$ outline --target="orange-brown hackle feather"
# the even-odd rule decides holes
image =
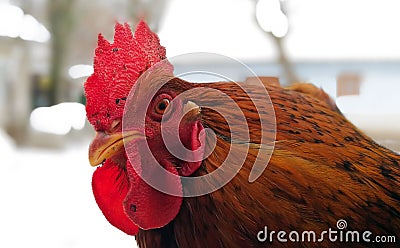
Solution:
[[[184,199],[180,212],[174,221],[162,230],[139,231],[138,242],[143,245],[153,240],[173,246],[186,247],[205,247],[215,244],[225,247],[266,247],[268,243],[259,243],[256,234],[266,226],[271,230],[298,231],[312,230],[316,233],[336,227],[336,222],[340,219],[345,219],[350,230],[368,230],[377,235],[397,235],[400,230],[400,198],[399,193],[400,167],[400,155],[380,146],[360,131],[326,101],[322,100],[314,95],[291,89],[285,89],[280,86],[266,83],[276,117],[276,139],[274,152],[264,173],[254,183],[249,183],[248,178],[258,153],[263,151],[256,145],[260,140],[260,115],[254,112],[254,103],[235,83],[212,83],[205,86],[224,92],[238,103],[249,124],[251,147],[243,146],[247,159],[238,174],[224,187],[208,195]],[[230,130],[225,119],[213,110],[202,107],[201,116],[203,125],[214,130],[217,135],[217,145],[195,176],[207,174],[221,166],[231,146]],[[180,92],[192,87],[203,87],[202,85],[190,84],[178,80],[171,87]],[[326,240],[317,244],[321,247],[340,247],[341,243],[333,243]],[[286,247],[288,243],[280,243],[275,240],[272,247]],[[205,97],[218,104],[220,100],[212,95]],[[315,243],[301,243],[301,247],[314,247]],[[363,243],[353,243],[351,247],[365,247]],[[236,112],[229,112],[230,118],[234,118]]]

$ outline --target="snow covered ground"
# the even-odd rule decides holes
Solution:
[[[14,149],[11,142],[6,141],[5,136],[0,134],[0,152],[2,160],[0,166],[0,247],[11,248],[34,247],[47,248],[85,248],[94,247],[99,248],[108,247],[137,247],[134,237],[127,235],[110,225],[103,216],[96,204],[91,189],[91,176],[94,170],[88,163],[87,152],[89,141],[60,150],[34,149]]]

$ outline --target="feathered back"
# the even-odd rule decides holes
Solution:
[[[172,223],[161,230],[139,231],[137,238],[141,248],[150,243],[157,247],[208,247],[217,245],[219,247],[265,247],[272,244],[268,242],[262,243],[257,240],[257,233],[267,226],[269,231],[285,230],[286,232],[312,230],[318,234],[330,228],[335,229],[337,220],[346,219],[350,230],[368,230],[377,235],[396,235],[400,227],[400,207],[398,190],[400,185],[400,156],[378,145],[347,121],[343,115],[333,109],[329,102],[322,101],[317,97],[294,90],[288,90],[276,85],[266,84],[276,114],[276,139],[274,152],[265,171],[255,182],[249,183],[248,179],[257,155],[264,150],[259,149],[259,116],[254,110],[253,103],[235,83],[214,83],[205,85],[226,93],[239,104],[249,124],[251,146],[244,146],[247,158],[238,174],[224,187],[210,194],[194,198],[185,198],[180,212]],[[212,129],[217,135],[217,145],[195,176],[208,174],[220,167],[235,141],[230,139],[231,131],[223,117],[211,109],[202,108],[202,122],[204,126]],[[341,247],[342,243],[333,243],[326,240],[317,244],[321,247]],[[287,247],[288,243],[279,243],[275,239],[271,247]],[[315,247],[315,242],[303,243],[298,246],[305,247]],[[219,99],[209,95],[208,99],[216,104],[221,103]],[[362,242],[351,247],[365,247]],[[236,113],[228,111],[233,119]],[[193,83],[191,87],[204,87]],[[267,127],[272,127],[270,122]]]

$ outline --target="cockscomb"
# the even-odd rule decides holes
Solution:
[[[129,25],[125,23],[124,25],[117,23],[115,29],[114,42],[110,43],[100,33],[98,39],[98,46],[95,51],[94,64],[94,72],[86,81],[84,87],[85,89],[87,118],[96,130],[105,130],[109,128],[114,119],[122,118],[126,98],[134,84],[143,72],[158,63],[164,60],[163,69],[171,73],[173,72],[173,66],[166,61],[166,51],[164,47],[160,45],[158,36],[152,32],[144,21],[140,21],[133,36]]]

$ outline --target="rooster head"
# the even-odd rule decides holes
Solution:
[[[202,162],[186,162],[171,155],[169,151],[164,144],[161,132],[161,122],[165,121],[166,125],[179,127],[178,135],[180,140],[187,149],[196,150],[202,143],[201,132],[203,128],[199,119],[199,110],[193,107],[176,126],[176,115],[183,112],[191,104],[182,101],[173,108],[170,103],[189,83],[173,77],[173,67],[166,59],[166,52],[164,47],[160,45],[158,36],[151,31],[144,21],[140,21],[133,35],[128,24],[116,24],[113,44],[109,43],[103,36],[99,34],[98,46],[95,52],[94,65],[94,73],[85,81],[86,110],[88,119],[96,131],[96,135],[89,148],[89,158],[91,165],[98,166],[93,175],[92,182],[93,192],[97,203],[107,220],[113,225],[128,234],[135,235],[140,228],[145,230],[163,227],[174,219],[178,213],[183,199],[178,194],[183,191],[179,176],[188,176],[198,169]],[[172,187],[177,194],[171,195],[162,192],[152,187],[141,178],[143,174],[150,175],[155,167],[155,161],[167,172],[176,176],[166,178],[162,177],[156,179],[164,182],[168,187]],[[150,96],[145,92],[161,82],[168,82]],[[144,125],[135,119],[135,114],[144,111]],[[154,159],[148,159],[144,147],[149,147]],[[127,122],[123,117],[129,104],[130,117]],[[182,85],[177,88],[170,85]],[[128,123],[122,124],[123,119]]]

